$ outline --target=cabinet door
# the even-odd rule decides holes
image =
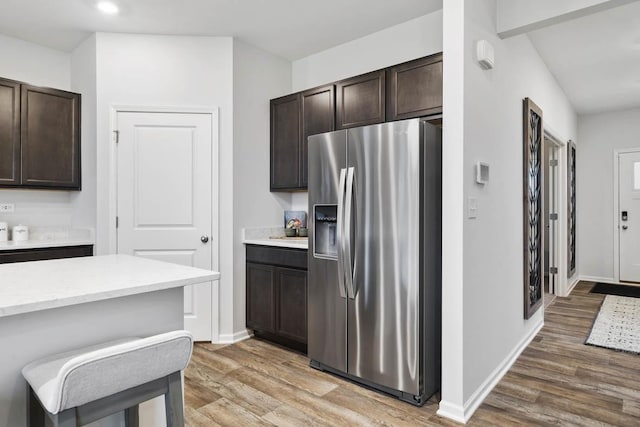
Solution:
[[[19,126],[20,112],[20,83],[13,81],[4,79],[0,79],[0,186],[10,186],[20,184],[20,130]]]
[[[261,264],[247,263],[246,266],[246,327],[272,333],[275,333],[276,309],[275,267]]]
[[[302,112],[302,134],[300,156],[300,171],[301,175],[300,180],[302,188],[306,188],[308,184],[308,142],[307,138],[312,135],[328,132],[335,130],[335,108],[334,103],[335,93],[333,85],[328,85],[303,92],[301,100]]]
[[[341,129],[385,122],[385,71],[381,70],[341,81],[336,84],[336,129]]]
[[[386,119],[390,121],[418,117],[442,112],[442,54],[438,54],[390,67],[387,71],[387,108]]]
[[[21,94],[21,138],[22,160],[22,186],[50,188],[80,189],[80,95],[59,90],[22,85]]]
[[[284,268],[279,267],[276,270],[278,288],[277,333],[279,335],[303,343],[307,343],[307,272],[300,270]]]
[[[301,135],[300,130],[300,93],[271,100],[271,174],[270,187],[272,191],[300,188],[300,142]]]

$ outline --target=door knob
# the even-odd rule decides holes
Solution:
[[[207,243],[209,241],[209,237],[205,235],[202,235],[200,239],[202,243]]]
[[[622,229],[625,230],[629,229],[628,228],[628,226],[626,225],[622,225]]]

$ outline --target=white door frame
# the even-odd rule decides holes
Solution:
[[[555,203],[557,208],[558,220],[557,219],[555,250],[558,273],[557,271],[554,293],[555,295],[565,297],[570,293],[567,275],[567,205],[567,144],[564,139],[558,137],[556,133],[545,124],[544,137],[552,142],[557,147],[557,173],[555,197]]]
[[[160,113],[207,114],[211,115],[212,131],[211,163],[212,167],[212,201],[211,211],[212,215],[211,246],[212,257],[211,264],[213,271],[219,271],[219,153],[219,107],[193,107],[112,105],[110,109],[110,129],[111,139],[115,143],[118,113],[134,112],[143,113]],[[117,157],[116,146],[113,142],[109,151],[109,188],[108,203],[109,218],[113,219],[109,224],[109,232],[108,243],[109,253],[115,253],[117,249],[117,231],[115,221],[117,213]],[[219,281],[212,281],[212,299],[211,303],[212,311],[212,331],[211,342],[219,342]]]
[[[614,240],[613,250],[614,268],[614,280],[616,283],[620,283],[620,264],[619,231],[619,160],[621,154],[637,153],[640,152],[640,147],[636,148],[622,149],[615,149],[613,153],[613,225],[612,223]]]

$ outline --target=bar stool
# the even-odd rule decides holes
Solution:
[[[27,392],[27,426],[32,427],[44,427],[46,413],[55,427],[78,427],[124,410],[126,427],[138,427],[138,404],[164,394],[167,427],[180,427],[184,426],[181,372],[189,364],[194,340],[188,331],[173,331],[144,338],[130,338],[117,340],[47,357],[33,362],[23,368],[22,373],[29,386]]]

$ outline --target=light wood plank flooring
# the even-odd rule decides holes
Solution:
[[[267,425],[290,426],[378,425],[397,426],[450,426],[458,424],[436,415],[437,399],[433,398],[420,409],[308,367],[308,358],[255,338],[234,345],[222,346],[199,344],[195,346],[192,361],[185,372],[185,411],[187,426],[218,426]],[[583,282],[578,285],[569,298],[556,298],[546,310],[544,328],[476,412],[468,424],[474,426],[553,425],[597,425],[640,426],[640,356],[583,345],[604,296],[588,293],[593,283]]]

